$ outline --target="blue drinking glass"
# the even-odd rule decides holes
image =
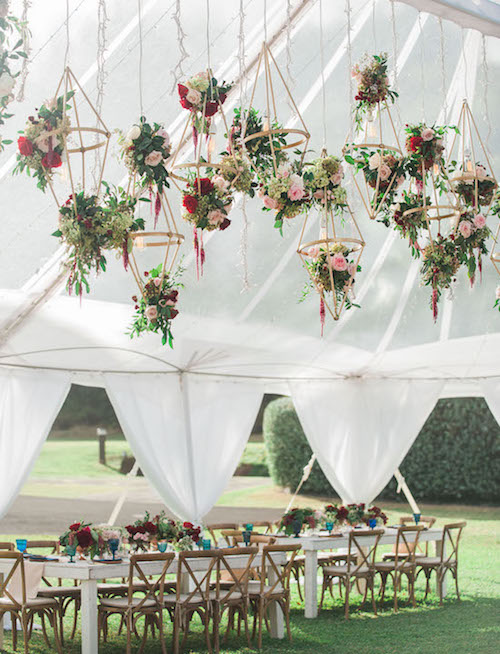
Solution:
[[[158,550],[162,553],[166,552],[167,546],[167,542],[165,541],[163,541],[158,543]]]
[[[420,521],[421,515],[420,513],[413,513],[414,520],[416,525],[418,525]]]
[[[16,546],[19,552],[23,553],[26,551],[27,545],[27,539],[16,539]]]
[[[245,525],[245,527],[248,532],[252,532],[253,530],[254,525],[251,523],[249,523]]]
[[[251,531],[249,530],[244,530],[242,534],[244,542],[247,547],[250,545],[251,535]]]
[[[209,539],[204,539],[203,538],[202,543],[203,550],[210,550],[211,548],[211,540]]]
[[[115,556],[117,551],[119,547],[119,539],[117,538],[112,538],[108,541],[112,556],[113,560],[115,560]]]
[[[326,528],[330,535],[334,527],[334,523],[332,522],[326,522],[325,525]]]
[[[377,520],[374,518],[370,518],[369,521],[369,525],[371,529],[373,529],[375,528],[377,524]]]
[[[70,558],[70,563],[74,563],[73,558],[75,556],[77,547],[75,546],[77,545],[67,545],[65,548],[66,553]]]

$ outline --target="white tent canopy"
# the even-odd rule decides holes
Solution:
[[[0,273],[0,371],[4,374],[50,370],[75,382],[107,387],[113,374],[154,380],[157,375],[196,380],[196,384],[235,384],[255,388],[244,423],[250,423],[256,397],[266,391],[290,393],[290,383],[329,383],[360,379],[419,384],[435,382],[431,407],[423,406],[399,453],[397,467],[438,396],[484,395],[484,384],[500,378],[500,337],[497,312],[492,309],[498,277],[486,260],[481,281],[471,290],[464,270],[460,270],[453,295],[442,300],[436,325],[429,307],[430,290],[419,285],[418,262],[412,261],[406,242],[366,216],[350,182],[347,191],[366,243],[356,287],[360,308],[345,312],[337,323],[327,323],[324,338],[320,337],[318,298],[314,292],[303,302],[298,301],[307,278],[296,252],[301,218],[285,226],[283,239],[272,226],[272,218],[262,212],[257,197],[233,208],[230,228],[207,239],[205,275],[197,281],[189,227],[180,225],[186,237],[183,249],[185,271],[179,305],[180,313],[173,323],[175,346],[172,351],[154,334],[131,340],[127,333],[133,309],[134,280],[118,261],[108,260],[108,271],[91,281],[92,294],[82,299],[66,296],[59,266],[63,253],[52,236],[58,215],[51,198],[40,193],[31,179],[11,176],[16,145],[7,146],[0,161],[0,198],[2,210]],[[388,51],[400,100],[394,114],[401,132],[405,122],[456,123],[463,97],[467,97],[496,167],[500,150],[500,132],[494,120],[499,102],[500,51],[497,39],[500,20],[498,4],[484,0],[472,3],[417,0],[408,3],[353,0],[347,3],[352,31],[347,39],[345,3],[323,2],[327,145],[330,153],[339,154],[350,125],[350,61],[355,62],[365,52]],[[226,104],[228,115],[234,105],[247,100],[253,62],[264,37],[264,14],[274,53],[285,74],[289,71],[291,89],[312,137],[310,145],[318,156],[323,138],[318,2],[311,0],[244,0],[210,4],[210,61],[217,77],[235,81],[241,69],[249,69],[245,87],[236,88]],[[144,112],[149,120],[165,123],[174,141],[179,138],[186,116],[178,103],[171,73],[179,61],[178,32],[172,16],[177,4],[143,0],[140,26],[143,37],[142,78]],[[137,4],[107,0],[106,82],[101,114],[107,126],[125,130],[139,118],[138,79],[140,42]],[[14,135],[34,108],[54,92],[63,69],[65,45],[65,3],[58,3],[48,16],[44,2],[34,0],[30,9],[32,52],[25,102],[12,104],[15,115],[5,126],[4,137]],[[97,34],[97,3],[72,1],[70,5],[69,64],[91,98],[96,99],[96,39],[80,36]],[[186,76],[207,66],[206,1],[181,3],[180,19],[189,56],[182,64]],[[201,490],[193,486],[191,499],[176,500],[157,474],[156,484],[165,501],[188,517],[200,518],[208,509],[196,500]],[[114,138],[103,179],[122,183],[126,173]],[[247,434],[241,433],[216,487],[233,472]],[[192,392],[179,424],[197,420],[198,400]],[[223,402],[207,423],[206,439],[219,429],[224,412]],[[127,420],[126,435],[137,443],[142,429]],[[295,118],[284,99],[280,108],[283,122],[289,124]],[[167,420],[154,437],[159,449],[170,427]],[[384,457],[384,433],[380,422],[378,457]],[[193,455],[185,448],[177,455],[192,467]],[[373,415],[363,427],[376,431]],[[179,196],[172,190],[172,205],[179,206]],[[329,418],[334,422],[336,404],[332,401]],[[307,433],[316,449],[323,447]],[[115,388],[114,407],[121,403]],[[193,426],[192,446],[198,442]]]

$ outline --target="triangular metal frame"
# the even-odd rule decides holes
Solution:
[[[500,276],[500,222],[499,222],[496,233],[494,238],[492,247],[490,255],[490,259],[494,267]]]

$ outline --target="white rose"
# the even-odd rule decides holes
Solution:
[[[129,130],[127,134],[127,138],[130,142],[131,141],[135,140],[140,137],[141,133],[141,128],[137,125],[133,125]]]
[[[478,165],[475,168],[475,172],[477,177],[479,181],[481,181],[485,180],[488,175],[486,170],[484,166]]]
[[[149,154],[148,154],[144,161],[146,165],[153,167],[157,166],[161,161],[162,161],[163,157],[162,153],[159,151],[153,151]]]
[[[229,182],[220,175],[215,175],[212,179],[212,181],[218,190],[222,191],[222,192],[226,191],[229,187]]]
[[[198,91],[194,89],[190,88],[186,96],[187,101],[194,105],[198,105],[201,101],[201,93]]]
[[[300,175],[296,174],[292,174],[291,176],[290,174],[290,181],[292,186],[294,185],[299,187],[303,189],[304,185],[304,181],[302,177]]]
[[[5,72],[0,77],[0,97],[8,96],[12,91],[15,84],[15,80],[9,73]]]
[[[370,156],[370,157],[368,161],[369,167],[370,170],[374,170],[378,168],[380,166],[381,160],[380,154],[377,152]]]

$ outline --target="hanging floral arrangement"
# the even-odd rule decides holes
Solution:
[[[299,161],[289,162],[288,161],[280,164],[276,172],[270,171],[265,179],[261,181],[259,193],[264,205],[263,211],[275,211],[274,226],[283,235],[283,226],[284,220],[292,219],[304,211],[310,204],[310,194],[305,185],[302,166]]]
[[[208,176],[203,178],[190,174],[185,187],[182,192],[184,197],[182,203],[184,210],[182,217],[187,221],[193,224],[194,245],[196,256],[197,272],[203,274],[203,266],[205,259],[205,255],[203,243],[203,231],[225,230],[231,223],[228,217],[232,207],[233,199],[228,182],[219,174],[209,171]]]
[[[145,224],[143,219],[135,216],[135,212],[138,200],[136,197],[131,195],[121,187],[111,186],[105,181],[101,182],[105,190],[105,194],[103,198],[103,210],[108,220],[108,226],[109,240],[108,249],[115,250],[122,259],[125,270],[128,270],[129,256],[133,246],[133,240],[130,233],[144,230]],[[140,198],[140,200],[145,200],[145,198]]]
[[[355,97],[356,104],[354,109],[355,113],[355,122],[358,128],[361,127],[362,120],[366,113],[368,121],[373,120],[373,112],[378,103],[389,100],[394,103],[398,95],[394,90],[390,89],[389,84],[389,79],[387,73],[387,63],[388,57],[387,53],[381,53],[378,55],[370,55],[366,54],[360,62],[353,67],[352,72],[352,76],[356,81],[358,85],[357,93]]]
[[[10,103],[14,100],[14,93],[13,93],[17,78],[21,74],[20,70],[15,71],[12,64],[22,59],[26,59],[27,55],[23,48],[23,37],[27,29],[26,24],[21,21],[16,17],[9,14],[9,4],[8,0],[2,0],[0,3],[0,42],[1,46],[0,63],[0,125],[4,125],[6,120],[12,117],[13,113],[8,113],[7,108]],[[2,139],[0,136],[0,151],[2,151],[5,145],[11,144],[12,140]],[[10,45],[10,36],[16,37],[14,45]]]
[[[52,179],[55,169],[62,165],[62,156],[65,148],[66,140],[71,130],[70,120],[66,112],[70,108],[70,104],[65,106],[64,95],[43,104],[37,112],[36,116],[29,117],[22,135],[18,139],[18,146],[17,163],[12,174],[17,174],[25,172],[29,176],[37,178],[37,187],[44,191]],[[71,91],[66,94],[66,100],[69,100],[75,93]]]
[[[131,337],[138,336],[145,332],[162,333],[162,345],[168,344],[173,349],[173,337],[171,329],[171,324],[179,312],[177,308],[178,290],[182,286],[179,280],[183,270],[179,267],[174,273],[163,273],[161,264],[151,270],[144,273],[146,280],[142,288],[142,294],[140,298],[133,295],[132,299],[135,303],[135,315],[129,332]]]
[[[287,144],[286,137],[286,131],[280,132],[283,128],[274,118],[270,124],[264,120],[258,110],[252,107],[245,111],[240,107],[236,107],[229,135],[229,147],[235,152],[244,151],[257,174],[264,174],[274,166],[273,151],[277,166],[286,159],[285,148]],[[279,130],[271,136],[267,135],[268,130]],[[243,129],[246,142],[242,144]],[[264,135],[248,138],[260,134]]]
[[[325,245],[314,245],[309,248],[305,262],[311,276],[312,284],[318,288],[321,293],[335,294],[336,302],[341,304],[345,300],[345,308],[349,309],[354,306],[359,307],[349,295],[356,273],[361,271],[361,266],[355,264],[353,256],[354,250],[341,242],[330,244],[328,251]],[[304,290],[304,298],[312,287],[310,283]]]
[[[425,212],[423,197],[421,194],[410,192],[404,190],[401,199],[393,206],[392,221],[395,231],[399,232],[402,238],[408,239],[412,252],[413,258],[419,258],[421,250],[418,239],[422,229],[426,227]],[[426,195],[425,204],[427,206],[431,205],[431,198]]]
[[[191,112],[191,116],[193,131],[193,138],[196,145],[198,135],[203,134],[208,135],[210,130],[211,123],[211,119],[218,111],[225,101],[228,93],[231,89],[232,85],[225,82],[219,84],[216,78],[212,76],[211,72],[207,70],[198,73],[187,80],[186,84],[178,84],[178,90],[181,106]]]
[[[465,211],[460,216],[457,232],[455,236],[455,243],[458,250],[461,263],[466,266],[471,287],[474,285],[477,269],[482,276],[482,255],[488,254],[488,249],[485,243],[492,234],[486,224],[486,219],[483,214],[470,211]]]
[[[328,155],[315,159],[305,166],[303,175],[306,188],[311,199],[311,204],[320,209],[325,209],[340,213],[347,207],[347,195],[345,189],[341,186],[344,175],[342,163],[338,157]]]
[[[456,127],[448,126],[443,127],[434,125],[429,127],[423,123],[415,125],[405,125],[406,138],[405,145],[408,156],[406,168],[410,176],[422,182],[422,166],[425,172],[437,165],[439,174],[445,177],[445,163],[443,155],[445,148],[443,138],[448,129],[456,130]]]
[[[438,305],[443,289],[449,289],[460,266],[460,253],[455,242],[455,238],[453,234],[447,237],[440,235],[422,250],[423,262],[421,269],[421,273],[423,284],[432,288],[431,305],[434,321],[436,321],[438,314]]]
[[[221,158],[219,170],[220,175],[226,180],[228,189],[230,188],[254,198],[256,185],[254,172],[240,151],[235,151],[234,154],[224,153]]]
[[[465,205],[477,210],[476,203],[480,207],[487,207],[492,203],[494,194],[497,187],[497,182],[488,173],[486,167],[476,162],[474,167],[470,160],[463,171],[463,166],[459,166],[460,174],[456,179],[454,186],[455,191]],[[455,170],[454,164],[456,163],[452,161],[448,168],[450,174]]]
[[[149,189],[150,199],[155,195],[154,209],[155,213],[155,227],[161,208],[161,195],[164,188],[169,188],[168,179],[169,175],[165,164],[171,152],[170,137],[164,127],[156,122],[151,124],[147,122],[145,117],[141,116],[139,124],[132,125],[126,136],[121,135],[122,155],[127,167],[140,187]]]

